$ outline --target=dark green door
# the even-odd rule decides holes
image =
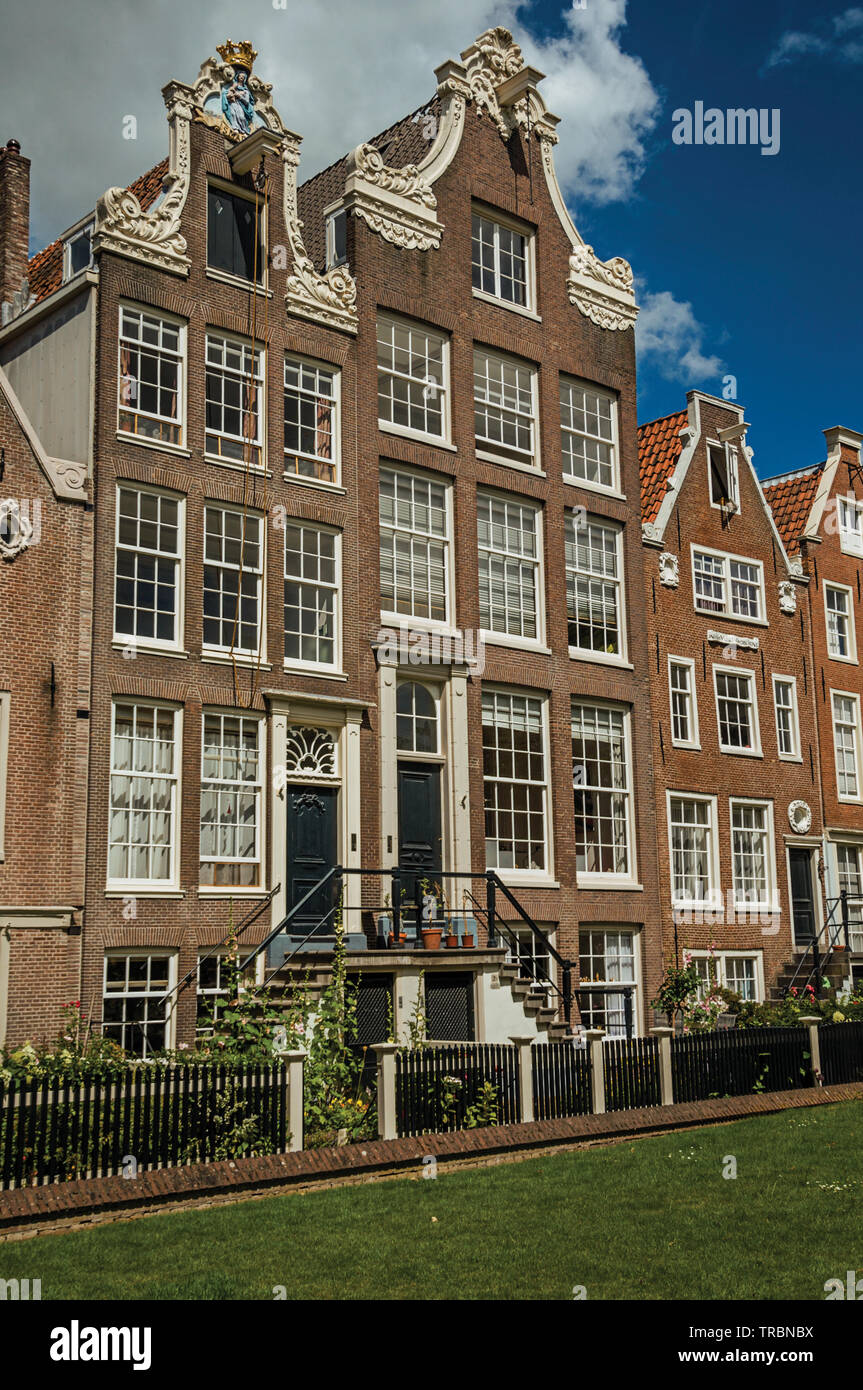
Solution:
[[[789,847],[789,855],[792,913],[795,944],[804,947],[812,943],[815,935],[815,906],[814,902],[811,853],[807,848],[797,847]]]
[[[334,788],[289,786],[287,790],[287,909],[294,907],[337,862],[338,844],[337,822],[338,790]],[[333,909],[337,887],[333,879],[316,892],[292,920],[289,929],[292,936],[303,935],[314,927],[319,927],[321,934],[328,935],[333,933]]]
[[[425,877],[432,882],[442,866],[441,853],[442,848],[440,770],[439,765],[402,762],[398,767],[399,847],[399,864],[402,869],[403,902],[414,920],[412,908],[416,904],[420,881]]]

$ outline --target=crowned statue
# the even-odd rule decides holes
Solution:
[[[258,55],[249,42],[236,44],[229,41],[217,49],[225,65],[224,72],[227,80],[221,90],[221,108],[224,118],[231,130],[242,136],[250,134],[253,130],[255,118],[255,100],[249,86],[249,80],[254,60]]]

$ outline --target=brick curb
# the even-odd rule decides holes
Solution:
[[[390,1140],[378,1140],[339,1147],[200,1164],[141,1173],[135,1180],[115,1176],[0,1192],[0,1241],[88,1224],[147,1215],[163,1210],[264,1196],[291,1189],[324,1187],[343,1182],[361,1182],[414,1173],[423,1169],[423,1158],[431,1155],[445,1168],[494,1162],[504,1158],[678,1130],[793,1109],[863,1098],[863,1081],[816,1089],[750,1095],[481,1129]]]

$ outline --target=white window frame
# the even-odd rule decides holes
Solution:
[[[764,569],[763,562],[752,557],[721,551],[704,545],[690,543],[690,553],[693,605],[696,612],[709,617],[725,619],[757,626],[767,626]],[[696,582],[695,555],[703,555],[722,562],[723,609],[711,608],[699,604]],[[758,601],[758,615],[754,617],[736,612],[732,606],[732,588],[731,563],[746,564],[757,571]]]
[[[725,754],[748,757],[763,757],[761,738],[756,676],[752,668],[740,666],[729,666],[714,664],[712,668],[713,678],[715,710],[717,725],[717,737],[720,751]],[[751,696],[750,706],[751,710],[753,745],[750,749],[723,744],[721,729],[720,700],[717,677],[721,674],[748,680]]]
[[[731,443],[722,444],[718,439],[707,439],[708,494],[711,508],[723,512],[740,512],[738,453],[737,448]],[[712,490],[712,449],[723,453],[730,496],[726,505],[713,501]]]
[[[743,917],[767,913],[774,914],[780,912],[775,845],[773,800],[759,798],[735,796],[729,798],[729,836],[732,895],[735,912]],[[764,900],[754,902],[738,898],[738,889],[734,870],[735,866],[734,838],[735,834],[734,811],[738,808],[751,807],[766,811],[764,833],[766,840],[765,868],[766,872],[766,896]]]
[[[267,628],[266,546],[267,534],[266,516],[249,508],[245,510],[246,520],[256,522],[258,527],[259,566],[251,571],[244,563],[242,574],[251,573],[257,575],[257,646],[253,648],[243,647],[239,640],[242,623],[238,618],[236,627],[238,641],[234,647],[206,642],[203,637],[203,598],[204,594],[203,571],[208,567],[213,567],[221,573],[230,572],[238,575],[238,613],[240,604],[239,583],[240,567],[229,564],[223,560],[213,560],[208,557],[206,545],[207,531],[207,513],[217,511],[242,517],[244,512],[242,507],[205,498],[203,513],[203,533],[204,537],[201,586],[202,613],[202,658],[208,660],[235,660],[240,664],[263,664],[266,660]],[[219,623],[225,620],[219,616]]]
[[[840,539],[840,548],[843,553],[858,556],[863,555],[863,502],[853,494],[837,495],[836,500],[838,524]],[[852,511],[854,515],[856,524],[850,528],[846,523],[846,518],[848,511]]]
[[[222,983],[222,969],[225,962],[231,960],[231,954],[228,948],[215,951],[205,948],[198,950],[196,970],[196,1017],[195,1032],[196,1038],[212,1036],[213,1029],[201,1020],[203,1004],[207,1001],[216,1002],[216,1021],[218,1021],[218,1001],[228,998],[229,990]],[[200,982],[201,965],[210,960],[217,962],[217,985],[204,987]]]
[[[634,770],[632,754],[631,708],[621,703],[601,700],[588,696],[572,695],[570,702],[570,747],[572,746],[573,730],[572,712],[575,707],[618,713],[621,717],[626,788],[622,789],[604,785],[590,786],[581,782],[577,788],[573,777],[574,793],[582,788],[600,794],[616,792],[624,797],[625,810],[627,871],[623,872],[576,870],[577,884],[579,888],[630,888],[638,883],[636,854],[635,803]]]
[[[830,696],[831,724],[833,742],[837,797],[838,801],[851,804],[863,803],[863,761],[861,761],[861,709],[860,696],[853,692],[831,689],[829,691]],[[851,701],[854,711],[854,755],[857,791],[856,795],[850,795],[841,791],[840,784],[839,751],[837,740],[836,699]],[[843,721],[843,727],[849,727],[847,721]]]
[[[223,896],[240,897],[246,895],[259,898],[265,890],[266,875],[264,829],[265,801],[264,795],[265,785],[264,770],[266,766],[266,723],[263,717],[248,710],[227,707],[203,706],[201,717],[201,745],[198,858],[199,896]],[[251,861],[257,868],[257,881],[252,884],[223,884],[204,882],[200,871],[204,860],[201,843],[203,830],[200,805],[205,787],[227,789],[242,787],[254,793],[256,798],[255,855]],[[257,776],[254,782],[228,782],[223,779],[204,778],[204,755],[207,717],[231,718],[253,722],[257,727]],[[234,862],[233,858],[226,858],[216,855],[207,858],[207,863]]]
[[[514,552],[496,550],[490,546],[480,546],[478,537],[478,573],[481,555],[496,556],[514,560],[520,564],[533,565],[536,610],[536,633],[534,637],[481,627],[482,639],[488,644],[528,650],[545,650],[546,636],[543,505],[535,499],[480,486],[477,491],[477,523],[479,527],[479,504],[481,499],[517,506],[531,511],[535,518],[536,555],[532,558],[519,556]],[[483,581],[480,572],[479,576],[480,596],[480,611],[482,607],[481,593]],[[491,604],[489,599],[489,615],[491,615]]]
[[[167,701],[135,696],[116,696],[112,697],[111,712],[108,777],[109,783],[106,887],[108,891],[124,890],[132,895],[156,897],[175,894],[179,889],[180,845],[182,810],[182,788],[184,708]],[[137,776],[148,776],[133,769],[117,769],[114,765],[114,747],[117,705],[166,710],[173,715],[174,775],[158,774],[160,779],[172,782],[173,788],[170,811],[172,830],[169,876],[163,879],[133,879],[113,878],[110,874],[112,797],[110,793],[110,779],[115,776],[125,777],[130,780]]]
[[[336,251],[335,224],[340,217],[343,221],[345,226],[345,241],[346,243],[347,211],[344,206],[338,206],[329,210],[325,214],[326,238],[326,269],[329,270],[348,263],[347,251],[342,257],[337,256]]]
[[[567,619],[569,624],[569,584],[570,576],[585,578],[615,587],[617,613],[619,653],[610,653],[568,644],[569,656],[574,659],[591,661],[607,665],[628,665],[627,614],[623,544],[624,528],[622,524],[606,517],[591,513],[584,515],[581,510],[567,508],[565,514],[565,550],[569,540],[569,532],[572,527],[572,540],[577,552],[577,535],[579,528],[575,522],[583,516],[586,527],[594,527],[614,534],[616,539],[615,561],[616,573],[612,578],[594,571],[581,570],[565,561],[565,575],[567,587]]]
[[[327,479],[283,468],[284,480],[303,485],[341,490],[341,383],[342,371],[337,366],[292,352],[286,352],[284,356],[283,377],[283,458],[305,459],[314,465],[320,462],[318,456],[300,452],[293,454],[284,447],[284,397],[289,389],[284,379],[286,369],[289,362],[315,372],[328,372],[332,377],[332,414],[331,438],[333,478]],[[313,397],[315,393],[303,389],[301,384],[296,393],[302,398]]]
[[[670,885],[670,899],[673,910],[711,911],[721,906],[722,900],[720,873],[718,816],[718,796],[685,790],[676,790],[666,789],[666,819],[668,842]],[[705,827],[708,877],[707,895],[702,899],[675,896],[674,852],[672,810],[672,801],[700,803],[707,805],[709,813],[708,823]]]
[[[549,704],[548,692],[516,687],[482,684],[482,695],[496,696],[500,695],[539,702],[541,715],[543,747],[544,781],[542,785],[543,805],[544,856],[545,864],[543,868],[533,868],[501,867],[487,863],[486,867],[494,870],[503,880],[515,884],[533,884],[537,886],[551,886],[554,878],[553,859],[553,829],[552,824],[553,810],[549,761],[550,753]],[[495,784],[507,779],[493,778]],[[484,830],[483,839],[484,855],[486,839]],[[529,782],[525,785],[538,786],[536,782]],[[521,779],[511,778],[513,783]],[[483,787],[486,777],[483,773]]]
[[[536,283],[535,250],[536,234],[532,228],[495,210],[474,204],[471,209],[471,270],[472,292],[475,297],[518,313],[536,316]],[[500,294],[481,289],[473,285],[473,220],[474,216],[494,227],[495,268],[494,275],[496,290],[500,288],[500,230],[504,229],[523,237],[525,245],[525,303],[521,304],[503,298]]]
[[[285,643],[284,668],[312,673],[342,673],[342,533],[336,528],[302,518],[289,517],[286,521],[282,548],[283,594],[282,612],[283,618],[283,636]],[[301,657],[288,656],[286,648],[287,634],[284,625],[284,589],[289,581],[303,586],[326,590],[333,594],[333,659],[331,663],[309,661]],[[334,579],[332,583],[325,581],[287,574],[288,530],[289,526],[297,526],[303,531],[312,531],[329,535],[334,538]]]
[[[849,875],[843,871],[840,865],[839,850],[851,851],[856,859],[856,867],[854,875],[858,887],[863,892],[863,844],[856,840],[844,840],[840,838],[833,842],[833,862],[837,894],[845,887],[854,887]],[[859,953],[863,948],[863,903],[849,903],[849,943],[852,952]],[[835,940],[841,930],[841,917],[837,911],[834,921],[835,926],[831,926],[831,936]]]
[[[95,227],[95,220],[91,217],[75,227],[63,238],[63,254],[62,283],[65,284],[94,267],[94,256],[92,243]],[[83,267],[78,271],[73,272],[71,264],[71,252],[72,244],[81,238],[84,234],[88,234],[90,238],[90,254],[87,266]]]
[[[625,1020],[614,1030],[607,1028],[608,1016],[607,1002],[613,990],[590,988],[597,985],[629,984],[635,986],[628,991],[620,990],[621,1002],[626,991],[632,996],[632,1037],[641,1036],[641,1019],[640,996],[642,984],[641,977],[641,929],[632,923],[581,922],[578,928],[578,950],[579,982],[574,987],[576,995],[587,996],[592,1001],[594,996],[598,997],[605,1021],[600,1027],[606,1027],[603,1042],[616,1038],[625,1038]],[[607,944],[608,935],[632,937],[632,981],[616,981],[606,978],[597,981],[582,977],[583,962],[591,958],[581,954],[581,935],[603,933],[603,958],[608,961]],[[592,1020],[592,1027],[598,1025]],[[581,1013],[581,1000],[578,1006]]]
[[[418,628],[439,632],[452,632],[454,628],[456,606],[454,588],[455,573],[453,506],[453,486],[451,478],[442,474],[424,471],[395,461],[382,460],[379,466],[378,481],[378,525],[379,545],[382,532],[393,535],[417,536],[421,539],[440,542],[444,546],[445,610],[445,618],[441,620],[419,614],[404,613],[385,608],[382,593],[380,599],[381,622],[390,626]],[[397,524],[383,523],[380,516],[380,479],[385,472],[397,478],[402,476],[437,485],[444,490],[445,500],[446,534],[442,538],[426,532],[409,530]]]
[[[0,862],[5,861],[5,841],[6,807],[8,783],[10,728],[11,702],[11,691],[0,691]]]
[[[797,682],[796,676],[774,673],[772,679],[778,757],[785,761],[802,762],[802,756],[799,721]],[[779,716],[780,705],[777,696],[777,687],[781,684],[791,688],[791,705],[781,707],[790,709],[791,734],[793,746],[791,752],[782,752]]]
[[[208,327],[205,335],[204,390],[204,456],[207,461],[223,467],[258,473],[266,472],[266,421],[268,404],[267,355],[265,346],[236,334]],[[239,379],[244,386],[249,382],[247,370],[238,371],[209,361],[210,342],[221,342],[252,354],[252,362],[258,366],[253,378],[257,392],[256,403],[256,435],[249,440],[244,434],[236,436],[223,430],[209,429],[206,420],[206,375],[211,372],[224,378]],[[241,445],[241,456],[235,459],[229,454],[211,452],[206,444],[208,434]],[[241,419],[245,412],[240,406]],[[224,412],[224,399],[221,407]]]
[[[175,947],[136,947],[110,948],[104,952],[102,978],[102,1007],[101,1030],[104,1037],[115,1038],[114,1032],[105,1032],[104,1006],[107,998],[164,998],[165,1048],[172,1049],[175,1039],[175,1021],[176,1015],[174,991],[176,987],[178,954]],[[118,991],[109,995],[107,991],[107,964],[109,960],[138,958],[168,957],[168,972],[167,989],[157,995],[155,991]],[[143,1059],[150,1055],[148,1050],[142,1054]],[[112,1029],[117,1025],[107,1024]]]
[[[395,324],[413,333],[422,334],[441,343],[441,366],[443,382],[435,382],[427,372],[426,377],[413,377],[389,367],[384,367],[376,359],[376,379],[379,391],[381,376],[398,378],[421,384],[424,391],[437,390],[442,397],[441,422],[441,433],[437,434],[396,423],[380,416],[380,402],[378,402],[377,427],[382,431],[439,445],[451,445],[451,348],[450,337],[445,331],[431,324],[406,318],[394,313],[379,310],[376,323],[376,343],[380,343],[378,335],[382,323]]]
[[[532,362],[474,343],[473,361],[474,443],[477,458],[493,462],[543,476],[541,464],[538,400],[538,370]],[[493,401],[489,398],[483,400],[477,397],[477,358],[483,359],[486,364],[485,380],[488,381],[488,364],[495,363],[527,373],[530,385],[530,414]],[[529,420],[531,445],[529,453],[505,446],[476,433],[476,414],[478,409],[498,413],[502,416],[517,416],[519,420]]]
[[[698,704],[695,680],[695,659],[669,654],[667,660],[669,691],[669,712],[672,746],[693,750],[701,750],[698,714]],[[688,694],[690,738],[686,739],[676,738],[674,732],[674,697],[675,693],[672,683],[672,671],[674,667],[685,668],[688,672]]]
[[[829,659],[853,665],[858,665],[855,610],[853,589],[846,585],[825,580],[822,585],[824,600],[826,642]],[[843,594],[846,598],[846,609],[844,615],[846,622],[848,654],[844,655],[831,649],[830,620],[831,610],[828,603],[828,597],[830,593]]]
[[[186,547],[186,497],[170,490],[137,482],[118,480],[115,491],[114,586],[112,597],[112,620],[113,644],[124,649],[182,652],[184,640]],[[120,548],[120,493],[123,491],[154,495],[177,503],[177,519],[178,547],[176,556],[172,557],[167,553],[151,551],[124,545],[121,549],[137,554],[151,554],[173,560],[176,574],[175,592],[176,598],[175,623],[175,636],[171,641],[155,638],[141,638],[134,634],[122,633],[117,630],[116,586],[118,578],[117,569]]]
[[[752,960],[755,964],[754,980],[756,992],[754,1002],[765,1002],[763,959],[762,951],[729,948],[711,952],[703,949],[693,949],[688,952],[694,962],[704,961],[709,965],[712,961],[717,966],[713,983],[716,988],[731,988],[727,984],[727,972],[726,959],[737,959]]]
[[[187,406],[188,336],[186,320],[150,306],[122,299],[118,308],[117,403],[116,432],[118,438],[141,446],[187,454]],[[133,343],[123,337],[123,313],[134,314],[164,323],[178,331],[178,350],[176,354],[161,347],[154,350],[157,356],[163,354],[178,362],[177,387],[178,402],[176,422],[165,416],[151,414],[136,407],[124,407],[121,397],[123,343]],[[179,437],[175,440],[157,438],[124,429],[121,424],[121,415],[124,411],[128,414],[133,413],[148,421],[176,425]],[[150,347],[139,340],[137,344],[139,350]]]
[[[563,482],[583,490],[593,491],[605,495],[623,496],[620,469],[619,419],[619,401],[616,393],[591,381],[564,373],[560,373],[558,387],[561,408],[564,409],[563,393],[565,388],[576,387],[608,401],[610,405],[611,440],[561,424],[561,436],[562,474]],[[572,435],[604,444],[610,449],[612,482],[606,484],[567,471],[567,453],[563,446],[566,435]]]
[[[446,763],[446,754],[442,752],[446,731],[443,727],[443,712],[440,688],[420,677],[420,673],[404,674],[396,680],[396,751],[398,761],[411,760]],[[399,725],[402,720],[409,720],[414,746],[416,741],[416,730],[419,719],[428,723],[433,716],[435,742],[433,750],[416,749],[416,746],[404,747],[399,741]],[[414,700],[409,713],[398,711],[398,698],[401,691],[418,688],[423,690],[433,702],[434,716],[417,714]]]

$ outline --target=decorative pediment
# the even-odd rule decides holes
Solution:
[[[439,246],[443,229],[436,216],[437,201],[430,185],[413,163],[398,169],[387,166],[377,148],[373,144],[363,143],[348,156],[344,206],[386,240],[405,249],[428,250]]]
[[[217,49],[221,60],[210,57],[202,64],[194,89],[195,120],[219,130],[230,142],[238,142],[262,127],[283,135],[285,129],[272,100],[272,85],[264,82],[251,71],[257,54],[249,42],[235,43],[228,41]]]
[[[504,140],[508,139],[517,120],[510,110],[500,104],[497,90],[504,81],[520,73],[526,67],[520,47],[506,28],[498,26],[483,33],[461,54],[472,99],[478,115],[488,114]]]
[[[357,331],[356,284],[346,267],[334,267],[322,275],[317,272],[305,248],[302,236],[302,223],[298,215],[297,192],[297,176],[300,137],[286,130],[283,148],[284,178],[284,210],[288,239],[293,260],[293,270],[288,279],[285,300],[288,310],[296,315],[353,333]]]
[[[575,305],[593,322],[604,329],[623,330],[634,324],[638,312],[634,296],[632,267],[622,257],[615,257],[605,262],[600,261],[590,246],[582,244],[575,247],[569,261],[569,273],[567,281],[567,291],[570,302]]]

